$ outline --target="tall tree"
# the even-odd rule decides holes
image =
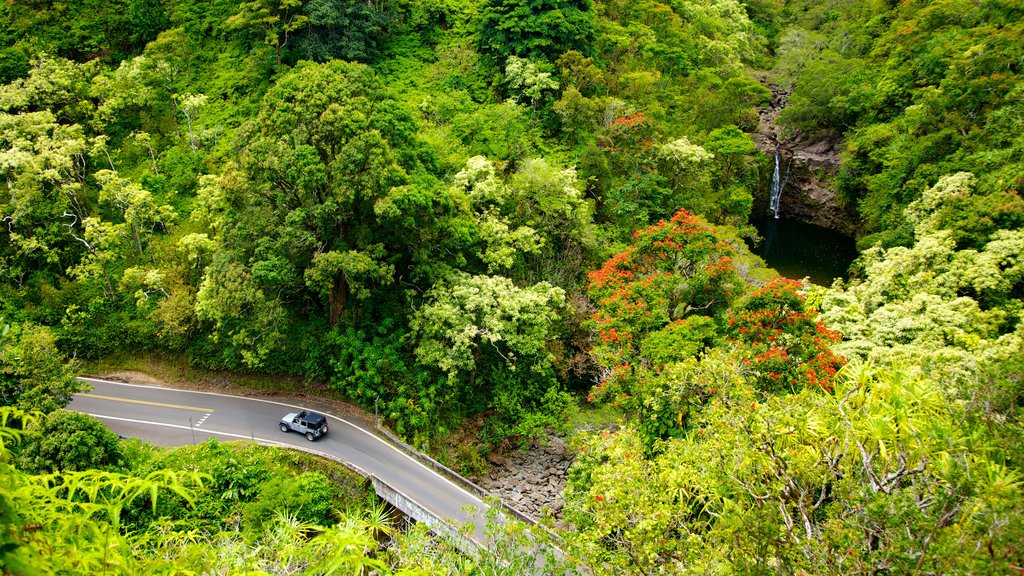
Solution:
[[[262,33],[264,42],[275,50],[278,66],[283,63],[283,51],[296,31],[303,27],[309,19],[302,11],[302,0],[256,0],[240,3],[238,12],[226,21],[227,29],[236,31]]]
[[[296,34],[297,49],[303,58],[322,62],[333,58],[370,63],[377,57],[382,44],[387,37],[394,22],[393,8],[390,0],[368,2],[360,0],[306,0],[303,10],[308,19]]]
[[[589,54],[596,36],[593,0],[488,0],[482,8],[478,23],[478,38],[481,51],[502,63],[510,56],[548,61],[552,63],[566,51],[573,50]]]
[[[219,181],[220,193],[201,194],[199,209],[207,220],[221,222],[217,235],[224,251],[209,266],[196,305],[202,319],[234,321],[218,311],[236,297],[224,291],[218,279],[232,278],[251,298],[272,300],[271,308],[322,295],[327,302],[329,322],[338,323],[349,308],[350,297],[365,298],[371,293],[366,287],[391,283],[393,272],[387,245],[399,241],[378,226],[375,205],[409,182],[407,170],[419,167],[412,120],[387,93],[372,71],[364,65],[334,61],[324,64],[302,63],[276,83],[264,98],[259,115],[243,131],[239,170],[228,169]],[[241,326],[221,326],[230,333],[246,330]],[[262,310],[263,306],[244,305],[241,310]]]

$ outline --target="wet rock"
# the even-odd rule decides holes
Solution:
[[[793,131],[784,132],[777,122],[779,114],[785,106],[791,90],[768,83],[766,78],[760,78],[772,92],[771,103],[760,111],[758,128],[752,137],[758,149],[770,157],[774,156],[776,150],[780,150],[783,158],[783,172],[788,174],[779,205],[780,217],[792,219],[828,228],[854,237],[857,232],[857,218],[855,213],[843,203],[836,193],[835,179],[841,162],[842,139],[836,135],[811,136]],[[768,213],[768,193],[773,169],[769,167],[763,189],[755,195],[753,213],[754,217]]]

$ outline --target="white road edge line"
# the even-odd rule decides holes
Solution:
[[[368,478],[373,475],[357,465],[335,456],[309,448],[253,436],[247,436],[233,433],[201,429],[200,432],[209,435],[218,435],[250,440],[262,444],[298,450],[314,454],[318,456],[342,462],[346,466],[354,469]],[[188,426],[125,418],[99,414],[85,413],[100,420],[111,420],[141,424],[153,426],[173,428],[187,430],[192,430]]]
[[[367,435],[388,447],[395,452],[464,493],[483,507],[483,500],[462,487],[398,448],[365,429],[349,421],[324,411],[323,413]],[[92,381],[121,386],[133,387],[194,394],[200,394],[262,402],[289,408],[295,408],[296,406],[275,401],[213,392],[186,390],[169,387],[124,383],[89,377],[76,377],[87,382]],[[130,422],[188,429],[188,427],[178,425],[162,424],[145,421],[92,415],[98,418],[107,418]],[[244,439],[252,439],[255,437],[226,433],[216,433]],[[283,446],[292,446],[267,440],[267,442]],[[203,429],[208,432],[215,433],[211,431]]]
[[[103,420],[110,420],[134,423],[154,426],[165,427],[187,430],[191,430],[195,427],[181,425],[142,420],[90,413],[86,413],[90,416]],[[243,439],[252,440],[261,443],[271,444],[281,446],[291,447],[291,445],[268,439],[252,436],[247,436],[228,432],[224,432],[207,429],[201,429],[200,432],[207,434],[213,434]]]

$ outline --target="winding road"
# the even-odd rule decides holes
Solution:
[[[304,407],[269,400],[151,386],[120,383],[90,378],[80,378],[94,387],[91,391],[75,395],[69,409],[89,414],[101,420],[108,428],[124,437],[136,437],[153,444],[175,446],[202,442],[211,437],[226,440],[248,439],[259,443],[294,447],[321,453],[353,465],[396,489],[434,515],[458,525],[473,521],[476,541],[485,542],[482,512],[486,508],[480,499],[366,429],[328,413],[329,434],[314,442],[308,442],[303,435],[282,432],[278,427],[281,416]],[[471,515],[466,507],[482,511]]]

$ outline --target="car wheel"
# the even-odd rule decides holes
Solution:
[[[321,430],[322,433],[325,434],[328,432],[328,427],[325,425]]]
[[[314,440],[314,436],[312,432],[307,432],[305,435],[308,441],[312,441]]]
[[[282,432],[289,432],[289,429],[287,425],[282,423],[281,425],[280,423],[280,428]]]

